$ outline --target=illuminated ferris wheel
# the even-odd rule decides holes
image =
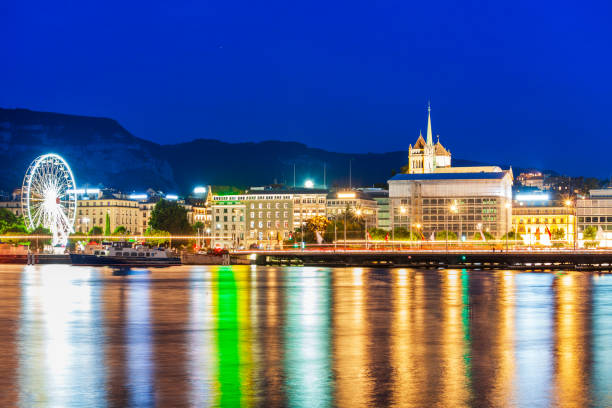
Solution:
[[[76,213],[76,186],[72,172],[66,161],[60,156],[56,154],[45,154],[35,159],[30,165],[24,178],[21,194],[22,209],[27,227],[33,229],[41,226],[50,230],[53,236],[52,241],[53,246],[67,246],[69,232],[73,232]]]

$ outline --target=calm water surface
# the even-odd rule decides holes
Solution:
[[[504,271],[484,271],[345,268],[181,267],[150,271],[133,271],[127,276],[114,276],[112,270],[55,265],[28,267],[4,265],[0,267],[0,406],[98,407],[149,406],[263,406],[318,407],[549,406],[569,407],[612,406],[612,276],[581,273],[524,273]]]

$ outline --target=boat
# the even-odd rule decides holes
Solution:
[[[140,245],[133,245],[127,242],[112,242],[99,245],[88,245],[83,251],[70,254],[72,265],[79,266],[100,266],[123,267],[166,267],[170,266],[181,265],[181,259],[177,256],[172,256],[173,254],[165,248],[157,247],[151,247]]]

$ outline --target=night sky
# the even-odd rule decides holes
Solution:
[[[426,102],[431,99],[433,129],[455,157],[493,163],[551,168],[574,175],[610,176],[612,89],[612,10],[608,2],[511,1],[471,2],[245,1],[196,1],[138,2],[104,1],[0,1],[0,106],[115,118],[136,136],[166,144],[206,137],[228,141],[292,140],[335,151],[354,152],[405,150],[426,126]]]

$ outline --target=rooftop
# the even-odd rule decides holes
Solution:
[[[495,179],[503,179],[507,173],[505,170],[500,172],[456,173],[437,173],[415,174],[397,174],[388,181],[408,181],[453,180],[472,180]]]

